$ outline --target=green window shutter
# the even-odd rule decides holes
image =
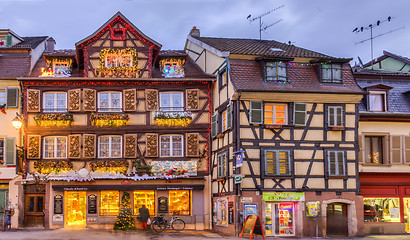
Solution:
[[[338,151],[337,154],[337,160],[338,166],[337,171],[338,169],[337,175],[341,176],[345,175],[344,158],[344,152],[340,151]]]
[[[232,106],[230,103],[227,107],[227,129],[232,129],[233,120],[232,117]]]
[[[7,35],[6,38],[6,46],[12,46],[12,36],[11,35]]]
[[[10,108],[17,108],[18,106],[18,99],[19,89],[17,88],[7,88],[7,107]]]
[[[218,119],[218,114],[214,114],[211,118],[211,137],[216,137],[216,136],[218,133],[218,126],[217,122],[218,124],[217,117]]]
[[[16,151],[15,142],[15,138],[5,138],[5,164],[8,165],[15,165],[15,157]]]
[[[336,174],[336,152],[332,151],[329,151],[328,154],[328,167],[329,175],[331,176],[335,176]]]
[[[253,124],[262,124],[263,122],[263,105],[262,101],[250,101],[250,123]]]
[[[305,126],[306,124],[307,106],[307,104],[305,103],[294,103],[294,125],[296,125]]]

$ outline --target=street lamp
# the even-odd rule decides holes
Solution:
[[[12,120],[12,124],[14,128],[19,129],[22,127],[22,123],[21,116],[17,113],[16,112],[16,117]]]

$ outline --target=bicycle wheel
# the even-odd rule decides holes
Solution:
[[[185,222],[181,219],[174,219],[176,220],[172,221],[171,225],[172,229],[176,231],[180,231],[184,230],[185,226]]]
[[[154,220],[151,224],[151,226],[154,231],[159,233],[160,232],[164,231],[166,227],[167,226],[163,223],[161,223],[156,220]]]

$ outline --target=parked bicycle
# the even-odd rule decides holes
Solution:
[[[181,231],[185,229],[185,222],[181,219],[176,216],[179,212],[172,212],[171,220],[169,222],[165,219],[164,215],[159,215],[158,217],[154,217],[154,219],[151,224],[152,229],[157,232],[161,232],[165,230],[166,229],[171,228],[176,231]]]

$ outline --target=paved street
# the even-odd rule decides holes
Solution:
[[[93,230],[89,229],[83,230],[69,230],[65,229],[53,230],[14,230],[7,232],[0,232],[0,239],[3,240],[112,240],[160,240],[164,239],[171,240],[183,240],[196,239],[201,240],[208,239],[206,240],[213,239],[237,240],[242,239],[238,237],[223,236],[223,235],[205,231],[184,231],[180,233],[169,231],[159,234],[151,231],[145,232],[138,231],[130,232],[99,230]],[[379,240],[390,239],[395,240],[406,239],[410,239],[410,235],[375,235],[362,238],[355,238],[353,239],[374,240]],[[282,239],[278,238],[268,237],[267,239]],[[316,239],[314,238],[297,238],[300,239]],[[263,237],[258,237],[254,240],[259,240]],[[288,240],[293,238],[282,238]],[[248,238],[241,238],[244,239],[250,239]],[[331,239],[337,239],[336,237]]]

